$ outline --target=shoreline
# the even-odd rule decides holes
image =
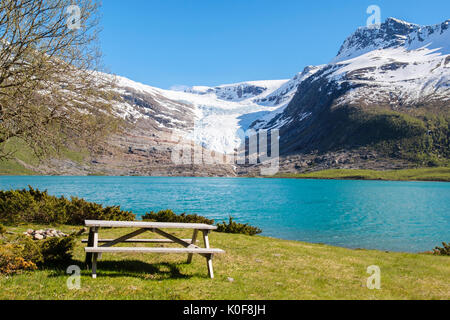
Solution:
[[[4,174],[0,173],[0,177],[134,177],[157,178],[225,178],[229,179],[233,178],[274,179],[332,180],[351,181],[389,181],[393,182],[397,181],[408,182],[450,182],[450,167],[437,167],[433,168],[425,167],[420,168],[393,170],[387,170],[383,171],[366,169],[331,169],[301,173],[281,173],[271,176],[254,176],[250,175],[234,176],[207,176],[175,175],[148,176],[138,175],[121,176],[99,175],[42,175],[36,174],[32,175],[20,174],[15,175],[10,173]]]
[[[315,180],[327,180],[356,181],[373,181],[424,182],[450,182],[450,167],[437,167],[435,168],[419,168],[411,169],[391,170],[381,171],[365,169],[333,169],[297,174],[285,174],[281,173],[267,178],[277,178]]]
[[[446,183],[450,182],[450,179],[440,180],[417,180],[413,179],[409,180],[405,180],[383,179],[370,179],[360,178],[362,179],[356,178],[326,178],[298,177],[254,177],[256,178],[277,179],[303,180],[316,180],[321,181],[319,180],[331,181],[329,180],[336,181],[363,181],[384,182],[427,182]]]
[[[384,249],[369,248],[365,248],[359,247],[355,248],[343,246],[336,245],[328,243],[318,242],[312,242],[300,240],[295,240],[283,238],[279,238],[262,234],[260,235],[255,235],[254,238],[260,238],[271,239],[277,241],[285,241],[304,245],[317,246],[325,246],[331,248],[348,250],[355,251],[365,251],[383,253],[403,254],[422,255],[434,255],[432,249],[425,251],[410,251],[412,252],[406,251],[400,251]],[[438,246],[442,246],[442,243],[435,245]]]

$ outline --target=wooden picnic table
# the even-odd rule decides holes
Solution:
[[[220,249],[210,248],[209,237],[209,233],[218,228],[208,224],[185,223],[168,223],[148,222],[108,221],[86,220],[85,224],[89,229],[89,238],[82,243],[88,243],[85,249],[86,255],[86,265],[92,267],[92,277],[96,279],[97,269],[97,260],[101,258],[102,253],[165,253],[188,254],[188,258],[187,263],[191,263],[194,254],[198,254],[206,258],[209,277],[214,278],[212,261],[214,254],[220,254],[225,252]],[[137,228],[137,230],[122,236],[116,239],[99,239],[99,230],[102,228]],[[121,243],[153,243],[157,244],[174,243],[181,245],[183,248],[140,247],[112,247]],[[193,234],[192,239],[181,239],[162,230],[163,229],[189,229],[193,230]],[[132,239],[148,231],[158,234],[164,239]],[[199,232],[202,232],[205,247],[202,248],[196,245]]]

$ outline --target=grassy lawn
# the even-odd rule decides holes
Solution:
[[[403,181],[435,181],[450,182],[450,167],[442,167],[438,168],[420,168],[416,169],[394,170],[385,171],[341,169],[320,171],[302,174],[279,174],[274,177],[278,178],[290,178],[313,179],[337,179],[360,180],[380,180]]]
[[[81,290],[70,290],[65,286],[68,277],[65,273],[66,266],[22,274],[9,277],[0,276],[0,299],[201,299],[387,299],[450,299],[450,258],[423,254],[389,253],[377,251],[354,250],[259,237],[213,233],[210,238],[212,247],[226,249],[226,254],[214,257],[216,279],[208,279],[205,259],[195,255],[192,265],[185,264],[186,255],[146,255],[106,254],[99,263],[98,278],[92,280],[88,271],[82,270]],[[367,267],[375,264],[381,268],[381,290],[370,290],[366,287]],[[84,258],[83,244],[78,243],[72,264],[82,265]],[[129,230],[101,230],[100,237],[114,237]],[[8,227],[9,231],[22,232],[30,226]],[[78,229],[73,227],[59,226],[62,231],[69,232]],[[190,234],[177,230],[177,235],[190,238]],[[153,235],[143,234],[144,239]],[[47,226],[31,226],[34,229]]]

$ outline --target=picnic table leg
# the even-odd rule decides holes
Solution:
[[[213,266],[212,262],[213,254],[211,254],[206,257],[208,270],[208,274],[211,279],[215,278],[214,277]],[[210,247],[208,233],[209,235],[209,230],[204,230],[203,232],[203,236],[205,247],[205,248],[209,249]]]
[[[96,279],[97,275],[97,267],[98,253],[94,253],[93,255],[92,268],[92,278],[95,279]],[[98,247],[98,228],[94,228],[93,241],[93,247],[96,248]]]
[[[87,247],[91,247],[93,246],[94,236],[94,228],[91,227],[89,230],[89,233]],[[92,253],[86,253],[85,264],[88,270],[91,268],[92,264]]]
[[[191,245],[196,245],[197,238],[198,234],[198,230],[196,229],[195,228],[192,238]],[[192,253],[188,255],[187,265],[188,263],[189,265],[192,261],[193,255]]]
[[[93,256],[92,269],[92,278],[95,279],[96,279],[97,275],[96,273],[97,271],[97,255],[95,252]]]

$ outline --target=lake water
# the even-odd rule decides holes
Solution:
[[[177,213],[196,213],[220,221],[231,215],[239,222],[255,225],[263,229],[263,235],[278,238],[328,244],[352,248],[381,249],[381,250],[415,252],[430,250],[444,241],[450,242],[450,183],[309,180],[226,178],[104,177],[0,177],[0,189],[26,188],[28,184],[42,190],[47,189],[51,195],[75,196],[107,205],[118,205],[139,215],[147,212],[170,208]]]

